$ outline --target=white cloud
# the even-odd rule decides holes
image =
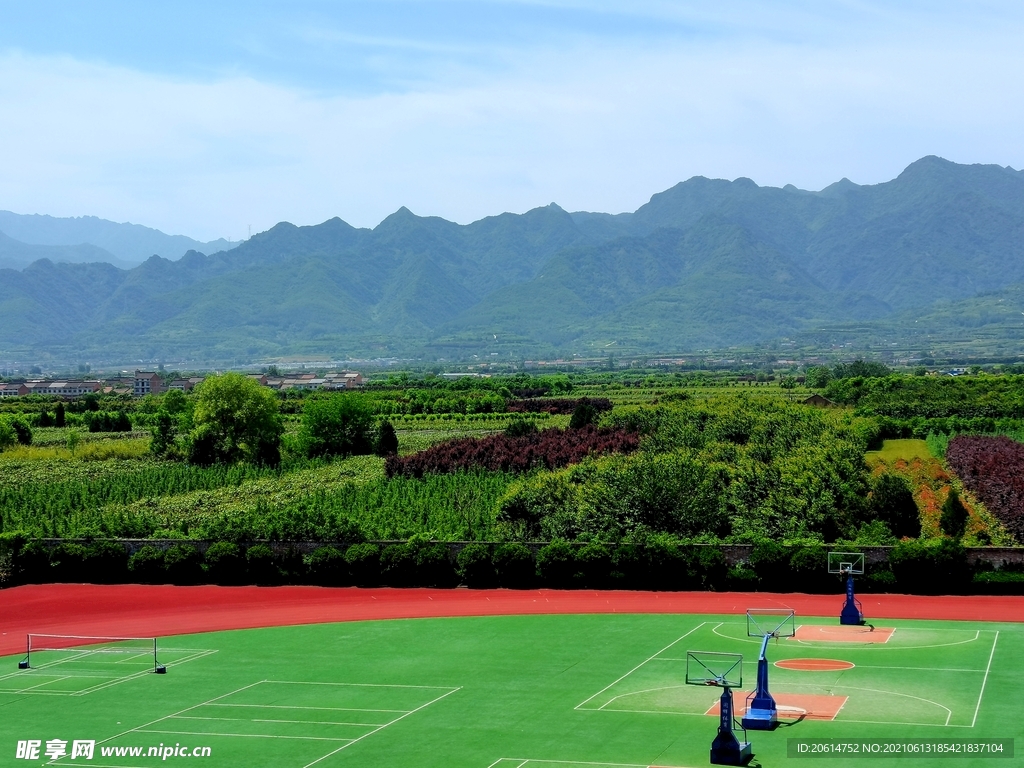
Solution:
[[[73,59],[8,53],[0,59],[0,208],[57,215],[92,215],[140,223],[197,237],[243,236],[249,223],[256,232],[284,219],[307,225],[337,215],[358,226],[372,226],[399,206],[464,222],[506,210],[520,211],[554,201],[569,209],[632,211],[651,195],[689,176],[752,177],[759,183],[819,188],[845,175],[863,184],[886,180],[922,154],[939,154],[956,161],[1024,165],[1024,109],[1019,100],[1018,26],[1010,24],[999,33],[928,29],[928,34],[863,36],[846,43],[782,42],[748,36],[663,41],[574,39],[563,47],[507,52],[509,68],[453,79],[439,74],[406,92],[360,96],[326,95],[243,77],[193,82]]]

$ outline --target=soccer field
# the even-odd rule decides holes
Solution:
[[[0,658],[0,765],[32,764],[16,755],[18,742],[40,741],[38,765],[153,766],[166,760],[148,754],[149,748],[209,751],[194,762],[211,767],[406,766],[410,768],[571,768],[575,766],[705,766],[717,725],[718,689],[684,685],[687,650],[743,653],[743,689],[735,692],[738,713],[754,680],[760,641],[747,636],[744,616],[666,615],[549,615],[352,622],[214,633],[159,639],[158,657],[168,674],[152,674],[152,653],[101,653],[99,648],[34,654],[30,670],[18,670],[19,655]],[[1013,624],[894,620],[877,621],[875,630],[840,628],[835,618],[797,617],[797,637],[769,642],[771,685],[784,722],[775,732],[748,732],[759,765],[901,765],[902,759],[787,758],[787,738],[1007,739],[1024,736],[1023,709],[1014,697],[1024,674],[1024,626]],[[69,756],[75,740],[96,741],[93,759]],[[68,756],[54,760],[44,755],[48,741],[67,741]],[[965,758],[949,765],[991,765],[990,759]]]

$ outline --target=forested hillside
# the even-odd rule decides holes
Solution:
[[[1004,335],[1020,324],[1024,264],[1024,173],[996,166],[962,166],[928,156],[888,183],[860,187],[845,179],[819,192],[759,187],[747,178],[731,182],[694,178],[657,195],[633,214],[568,213],[554,204],[519,215],[503,214],[464,226],[401,209],[372,230],[354,228],[337,218],[309,228],[282,223],[231,250],[207,255],[194,251],[177,261],[154,257],[129,272],[92,264],[36,263],[22,271],[0,270],[0,352],[7,356],[49,355],[63,359],[186,358],[240,360],[285,353],[455,355],[499,353],[502,357],[603,349],[610,345],[643,351],[703,348],[755,343],[846,324],[878,334],[890,329],[927,338],[930,333],[995,324]],[[960,306],[973,318],[965,327]]]

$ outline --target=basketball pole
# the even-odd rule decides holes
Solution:
[[[861,611],[855,598],[854,581],[854,577],[851,569],[846,569],[846,600],[842,609],[840,617],[840,625],[863,625],[865,622]]]
[[[719,701],[719,725],[710,749],[710,763],[714,765],[744,766],[749,764],[753,756],[752,747],[749,741],[739,741],[734,732],[735,724],[732,686],[741,687],[743,658],[741,654],[716,652],[686,651],[686,684],[717,687],[723,688]]]
[[[717,734],[711,745],[710,756],[711,764],[720,765],[743,766],[750,762],[752,755],[750,742],[741,742],[735,737],[733,721],[733,694],[731,688],[726,685],[720,698],[720,721]]]
[[[749,701],[747,710],[742,719],[742,724],[745,729],[752,730],[774,730],[778,725],[777,705],[769,690],[769,669],[766,655],[768,642],[773,635],[764,634],[758,660],[756,688],[753,697]]]

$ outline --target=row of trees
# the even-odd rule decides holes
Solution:
[[[151,450],[155,455],[166,458],[182,458],[197,465],[228,464],[242,462],[260,466],[276,466],[281,463],[284,429],[277,396],[248,377],[234,372],[206,378],[197,388],[192,399],[177,391],[168,392],[153,421]],[[287,446],[293,452],[310,458],[339,457],[377,453],[385,456],[397,453],[397,435],[388,421],[375,428],[372,405],[362,396],[351,394],[333,394],[305,399],[301,428],[293,443]]]
[[[898,480],[888,481],[874,495],[863,453],[876,434],[873,421],[778,401],[726,396],[613,412],[608,421],[623,431],[644,436],[637,453],[587,459],[564,469],[534,473],[515,482],[500,502],[497,525],[501,536],[516,539],[547,539],[623,541],[652,532],[709,540],[833,540],[862,534],[881,543],[921,532],[910,489]]]
[[[165,549],[146,545],[129,554],[118,541],[62,542],[56,546],[0,535],[0,561],[8,564],[0,584],[61,581],[246,584],[312,583],[327,586],[414,586],[491,588],[495,587],[612,588],[667,590],[724,589],[840,593],[844,581],[826,572],[827,548],[817,545],[783,546],[771,541],[755,545],[743,561],[730,566],[721,547],[686,544],[655,537],[639,544],[573,543],[556,540],[536,549],[520,543],[471,543],[455,551],[446,544],[419,538],[381,545],[367,542],[326,544],[305,555],[293,548],[272,548],[263,542],[215,542],[201,551],[195,542],[179,542]],[[970,563],[963,547],[950,539],[934,542],[904,541],[889,550],[888,560],[873,565],[861,586],[872,592],[1020,594],[1024,589],[1024,572]]]

